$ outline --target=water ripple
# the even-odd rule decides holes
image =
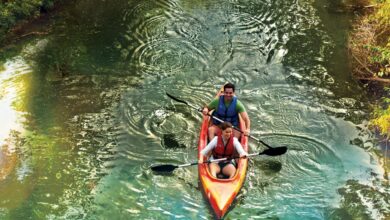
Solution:
[[[261,156],[251,159],[246,182],[228,217],[234,219],[266,218],[273,219],[321,219],[332,206],[341,202],[337,190],[349,179],[370,180],[374,165],[369,155],[354,144],[360,137],[356,127],[364,113],[358,109],[363,106],[358,96],[347,95],[333,88],[341,80],[325,65],[334,43],[323,29],[319,13],[311,1],[197,1],[187,2],[171,0],[144,1],[122,1],[127,5],[121,18],[119,35],[108,39],[119,53],[118,63],[126,68],[113,71],[127,73],[116,79],[97,75],[66,77],[58,84],[49,84],[56,89],[44,91],[55,91],[54,105],[56,126],[46,125],[49,135],[33,136],[26,139],[27,146],[35,141],[34,158],[51,158],[57,166],[41,169],[37,167],[44,175],[38,176],[31,198],[41,201],[33,210],[65,210],[64,218],[115,218],[153,219],[211,219],[212,215],[199,189],[196,166],[177,169],[172,174],[158,175],[149,170],[151,164],[159,163],[179,164],[196,161],[201,113],[166,96],[165,91],[196,106],[203,106],[211,100],[218,89],[215,85],[230,81],[236,84],[238,97],[244,104],[251,118],[253,135],[274,146],[288,145],[287,153],[277,157]],[[362,205],[371,209],[377,199],[365,200],[361,197],[369,197],[360,190],[358,194]],[[62,194],[48,202],[53,193],[45,188],[60,188]],[[262,151],[266,147],[251,141],[250,146],[252,152]],[[34,176],[25,171],[22,164],[20,175],[25,178]],[[354,184],[348,183],[346,197],[351,193],[348,188]],[[46,111],[40,119],[46,122]],[[53,136],[58,137],[51,143]]]

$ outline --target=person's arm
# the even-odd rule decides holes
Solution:
[[[213,100],[206,106],[202,109],[202,113],[205,115],[207,115],[209,111],[216,109],[218,105],[219,99],[215,99]]]
[[[245,123],[245,130],[243,131],[244,133],[244,135],[248,136],[250,133],[250,120],[248,115],[247,112],[244,112],[240,113],[240,114],[242,118]]]
[[[199,160],[198,162],[201,163],[203,163],[203,156],[206,156],[210,151],[216,147],[217,143],[217,136],[215,136],[208,144],[200,153],[202,156]]]
[[[239,153],[240,157],[247,156],[248,154],[243,148],[241,144],[236,137],[234,137],[233,142],[235,148],[238,153]]]
[[[248,136],[250,133],[250,120],[245,108],[241,101],[237,100],[237,102],[236,109],[239,114],[244,122],[245,124],[244,128],[246,128],[243,131],[244,135]]]

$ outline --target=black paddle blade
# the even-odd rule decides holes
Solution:
[[[173,165],[167,164],[165,165],[154,165],[150,167],[151,170],[155,172],[171,172],[177,168],[179,167],[177,165]]]
[[[287,149],[286,145],[281,147],[271,148],[265,150],[260,154],[264,154],[270,156],[278,156],[283,154],[286,153]]]
[[[186,102],[187,101],[181,100],[173,96],[166,92],[166,95],[172,99],[178,102],[184,103],[184,104],[188,105],[188,103]]]

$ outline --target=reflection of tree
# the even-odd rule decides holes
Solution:
[[[0,182],[2,187],[0,187],[0,195],[2,195],[2,207],[5,207],[9,209],[14,209],[21,205],[25,200],[25,199],[29,197],[34,186],[31,182],[31,177],[27,176],[22,177],[18,176],[17,170],[22,165],[22,160],[26,159],[25,154],[24,156],[25,149],[23,149],[24,140],[21,137],[22,133],[13,130],[4,145],[0,146]],[[16,196],[15,191],[18,191]]]
[[[52,29],[52,34],[49,39],[50,41],[43,50],[41,50],[35,59],[40,73],[45,78],[55,81],[67,76],[77,74],[85,74],[89,75],[94,74],[108,73],[113,74],[112,68],[117,66],[120,53],[114,44],[116,36],[121,35],[123,25],[121,12],[126,5],[126,1],[120,1],[113,4],[106,2],[101,2],[97,4],[93,1],[80,1],[59,13],[61,18],[56,20]]]
[[[13,148],[14,147],[10,147],[10,143],[7,141],[4,145],[0,146],[0,181],[1,181],[7,178],[8,175],[13,171],[15,166],[17,162],[17,156]]]
[[[79,44],[78,45],[74,44],[72,45],[65,39],[53,37],[46,46],[44,50],[40,51],[35,58],[35,64],[36,72],[40,75],[39,78],[44,79],[51,81],[61,80],[61,78],[68,76],[73,71],[77,71],[77,67],[83,65],[85,61],[82,58],[86,59],[87,55],[86,53],[86,49],[83,45]]]

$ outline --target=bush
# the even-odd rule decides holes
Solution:
[[[352,56],[353,74],[359,78],[386,77],[390,77],[390,0],[385,0],[384,2],[378,3],[374,13],[368,16],[363,17],[355,27],[355,29],[349,39],[349,49]]]
[[[11,0],[4,2],[2,1],[0,4],[0,42],[4,40],[5,36],[9,31],[13,27],[19,22],[39,15],[42,9],[46,10],[53,7],[54,3],[60,0]]]
[[[376,107],[375,111],[374,112],[374,119],[371,120],[371,125],[375,126],[380,132],[381,134],[385,136],[390,137],[390,97],[390,88],[385,88],[385,92],[386,90],[389,96],[382,98],[382,106],[384,107]]]

